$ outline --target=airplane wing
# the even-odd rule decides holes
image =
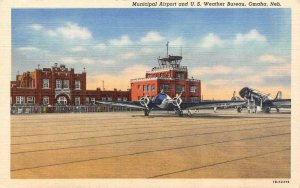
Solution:
[[[240,101],[203,101],[195,103],[182,103],[182,109],[190,110],[205,109],[212,109],[219,108],[223,109],[230,108],[238,107],[242,106],[246,104],[246,101],[242,100]]]
[[[268,101],[265,103],[266,105],[271,107],[278,108],[291,108],[291,99],[275,99],[277,100]]]
[[[137,103],[133,103],[125,102],[124,103],[120,102],[112,102],[100,101],[96,101],[97,104],[109,105],[121,107],[125,107],[139,109],[144,109],[146,108],[142,106]]]

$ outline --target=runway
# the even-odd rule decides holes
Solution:
[[[11,178],[17,178],[160,178],[290,178],[290,168],[291,144],[290,140],[291,122],[290,113],[254,114],[243,113],[239,114],[234,111],[215,112],[203,110],[201,114],[196,114],[193,118],[176,116],[172,113],[164,112],[152,112],[149,117],[144,117],[142,112],[114,112],[59,114],[17,115],[11,115]]]

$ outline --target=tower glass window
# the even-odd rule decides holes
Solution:
[[[190,92],[197,92],[197,86],[191,86],[190,88]]]

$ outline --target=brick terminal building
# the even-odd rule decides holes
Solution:
[[[145,78],[139,78],[131,80],[131,97],[132,101],[138,101],[141,97],[146,96],[152,97],[158,94],[162,90],[171,97],[175,97],[175,95],[182,92],[182,97],[183,101],[187,102],[196,101],[201,101],[201,81],[196,79],[188,79],[188,70],[186,66],[181,66],[180,64],[183,56],[172,56],[167,53],[167,57],[158,59],[159,65],[158,67],[153,67],[152,70],[146,72]]]
[[[102,89],[98,88],[95,90],[86,90],[86,72],[84,71],[81,73],[75,73],[73,68],[69,69],[62,65],[58,66],[56,62],[53,67],[40,69],[41,68],[36,69],[32,72],[25,72],[21,75],[16,75],[16,81],[11,81],[11,105],[20,104],[45,105],[74,105],[95,104],[95,101],[99,100],[108,101],[126,101],[130,100],[130,91],[122,91],[114,89],[113,91],[100,90]]]

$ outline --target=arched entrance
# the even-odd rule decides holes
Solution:
[[[68,103],[68,99],[64,96],[58,96],[57,99],[57,104],[60,105],[67,105]]]

